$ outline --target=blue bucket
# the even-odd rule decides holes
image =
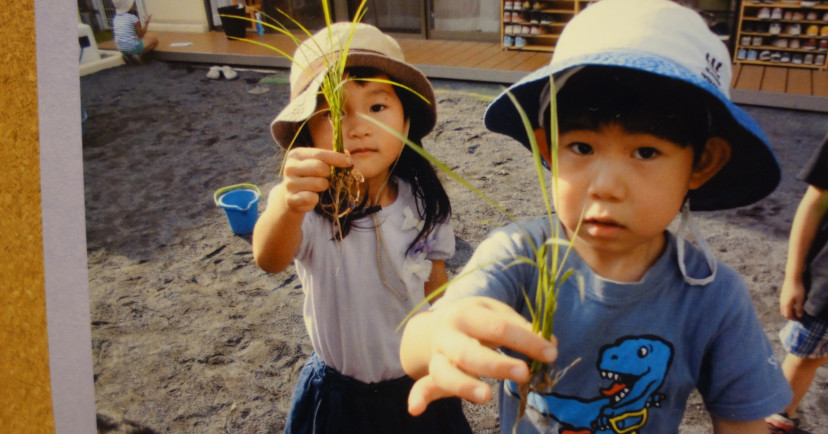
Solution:
[[[258,217],[258,203],[261,195],[258,187],[252,184],[239,184],[218,189],[214,195],[215,204],[224,210],[232,230],[234,234],[242,235],[252,233]]]

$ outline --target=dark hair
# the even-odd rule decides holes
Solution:
[[[419,217],[425,221],[423,227],[408,247],[407,253],[420,241],[424,241],[437,225],[450,220],[451,208],[448,196],[435,170],[430,163],[407,145],[404,145],[398,160],[392,167],[390,176],[398,178],[408,183],[411,187]],[[414,132],[418,129],[413,125],[418,117],[412,115],[418,110],[429,110],[419,97],[407,90],[397,86],[393,86],[395,92],[402,104],[405,117],[411,120],[409,139],[417,146],[422,146],[420,137],[416,137]],[[367,200],[372,195],[366,191],[365,198],[348,213],[339,219],[340,233],[334,235],[334,239],[346,237],[355,221],[372,213],[378,211],[378,207],[368,206]],[[348,67],[345,72],[358,83],[360,78],[372,78],[387,74],[379,69],[368,67]],[[333,223],[334,217],[324,208],[332,203],[332,191],[320,192],[320,200],[314,211]],[[297,146],[313,146],[308,128],[303,127],[297,138]],[[395,81],[393,77],[389,77],[391,82]]]
[[[628,68],[596,66],[588,66],[571,76],[558,93],[557,104],[559,129],[561,133],[581,129],[596,131],[605,125],[617,125],[630,133],[646,133],[674,143],[681,147],[692,146],[694,150],[694,162],[698,161],[708,139],[719,134],[715,130],[713,121],[720,108],[707,93],[690,84],[678,80]],[[549,124],[548,110],[543,123]]]

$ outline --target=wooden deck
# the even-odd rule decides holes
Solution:
[[[397,37],[408,61],[415,65],[431,78],[500,83],[506,85],[513,83],[530,72],[549,62],[551,53],[502,50],[498,43],[486,42],[431,40]],[[157,58],[163,60],[273,68],[289,68],[290,61],[273,50],[255,43],[272,45],[291,55],[296,47],[288,37],[274,34],[248,34],[247,39],[256,43],[226,39],[224,32],[192,33],[154,32],[160,41],[157,51]],[[739,104],[828,112],[828,71],[823,70],[735,64],[734,69],[732,99]],[[115,49],[112,41],[99,44],[102,49]]]

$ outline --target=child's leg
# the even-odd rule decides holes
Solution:
[[[143,37],[143,42],[144,48],[143,46],[142,54],[145,54],[154,49],[158,46],[159,42],[158,38],[153,36],[148,36],[144,38]]]
[[[828,357],[820,358],[801,358],[789,353],[785,359],[782,366],[783,371],[793,391],[793,400],[785,410],[789,417],[793,418],[797,416],[797,409],[800,402],[807,392],[814,378],[818,368],[828,363]]]

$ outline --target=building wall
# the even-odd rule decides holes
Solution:
[[[152,15],[152,19],[150,25],[150,31],[181,32],[185,32],[200,33],[210,31],[204,3],[204,0],[143,0],[146,13]]]

